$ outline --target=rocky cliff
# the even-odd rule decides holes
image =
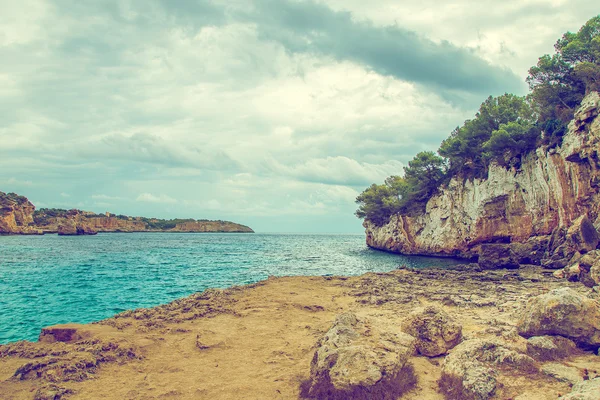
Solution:
[[[253,233],[252,229],[246,226],[227,221],[216,221],[187,219],[183,220],[165,220],[141,217],[132,217],[107,213],[101,214],[79,210],[41,209],[36,211],[34,205],[25,197],[12,193],[6,194],[0,191],[0,234],[32,234],[55,233],[62,235],[72,235],[95,234],[99,232],[222,232]]]
[[[32,226],[33,222],[33,214],[36,207],[26,198],[13,193],[8,193],[0,192],[0,234],[6,234],[10,233],[17,234],[40,234],[41,231]]]
[[[368,245],[374,248],[406,254],[412,254],[473,257],[478,255],[483,244],[498,243],[529,244],[528,249],[543,248],[551,241],[553,232],[564,231],[582,216],[588,217],[596,229],[600,228],[600,116],[600,95],[595,91],[586,96],[572,121],[560,147],[547,149],[539,148],[524,158],[519,167],[507,168],[497,165],[490,166],[487,179],[453,179],[427,202],[425,213],[416,216],[394,215],[386,225],[379,227],[368,221],[364,222]]]

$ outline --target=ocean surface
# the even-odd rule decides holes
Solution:
[[[386,272],[403,265],[419,267],[443,266],[453,264],[456,260],[422,257],[408,257],[372,250],[365,245],[364,235],[320,234],[206,234],[176,233],[106,233],[90,236],[60,237],[56,235],[34,236],[0,236],[0,344],[21,340],[36,340],[42,327],[69,322],[85,323],[103,319],[128,309],[157,306],[208,288],[220,288],[257,282],[270,276],[309,275],[358,275],[369,271]]]

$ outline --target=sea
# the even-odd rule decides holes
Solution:
[[[101,320],[126,310],[156,306],[210,288],[223,288],[257,282],[271,276],[294,276],[359,275],[368,272],[387,272],[402,266],[421,268],[452,265],[460,260],[425,257],[405,256],[378,251],[368,248],[363,234],[261,234],[191,233],[101,233],[95,236],[0,236],[0,344],[23,340],[36,341],[42,327],[70,322],[85,323]]]

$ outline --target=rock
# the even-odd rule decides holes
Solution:
[[[559,398],[561,400],[600,400],[600,378],[590,379],[592,380],[581,381],[575,384],[572,389],[571,393],[568,394]]]
[[[594,250],[585,254],[580,258],[578,262],[580,266],[588,271],[590,270],[590,269],[597,260],[600,259],[600,250]]]
[[[34,396],[34,400],[60,400],[73,393],[72,389],[68,389],[52,384],[39,388],[36,392]]]
[[[588,218],[587,215],[582,215],[574,221],[567,231],[567,238],[572,244],[575,250],[581,252],[588,252],[596,249],[598,245],[599,241],[598,233],[592,223]]]
[[[579,108],[575,112],[573,121],[578,129],[582,126],[586,124],[589,120],[597,116],[599,112],[600,102],[600,96],[598,92],[592,92],[583,99],[581,104]]]
[[[78,324],[61,324],[63,325],[58,325],[42,328],[41,332],[38,338],[38,342],[43,343],[52,343],[59,342],[70,343],[86,339],[93,337],[98,329],[95,326]]]
[[[390,326],[379,325],[374,321],[364,318],[358,318],[355,314],[349,312],[338,315],[333,325],[319,342],[311,364],[310,378],[301,385],[301,392],[303,397],[323,399],[368,398],[395,399],[413,386],[416,381],[412,368],[407,362],[409,358],[415,351],[414,338]]]
[[[478,262],[482,269],[486,270],[493,269],[502,269],[500,268],[514,269],[519,268],[518,260],[511,247],[509,244],[483,244],[480,248]]]
[[[588,287],[593,287],[599,283],[595,280],[600,280],[600,250],[594,250],[578,257],[575,255],[571,261],[576,261],[575,263],[568,266],[563,269],[556,272],[554,276],[558,278],[564,278],[573,282],[580,282]]]
[[[555,271],[552,274],[555,278],[562,279],[566,278],[566,273],[564,269],[559,269]]]
[[[58,227],[58,235],[63,236],[87,235],[95,235],[98,233],[89,226],[81,225],[76,225],[76,223],[72,221],[68,221]]]
[[[535,236],[530,238],[524,243],[515,242],[510,244],[518,263],[522,264],[541,265],[543,259],[548,246],[550,238],[549,236]]]
[[[584,263],[589,263],[595,254],[585,257],[585,253],[594,251],[598,245],[599,239],[596,229],[586,215],[582,215],[574,221],[568,229],[564,227],[557,228],[553,233],[545,256],[542,265],[547,268],[556,269],[576,265],[583,257]],[[571,274],[570,276],[574,279],[578,274]]]
[[[26,198],[13,193],[8,193],[0,192],[0,235],[5,234],[42,234],[43,232],[33,227],[33,215],[36,207]]]
[[[493,397],[496,392],[496,371],[500,368],[513,370],[522,374],[533,374],[539,371],[537,364],[531,357],[517,352],[500,342],[477,339],[471,339],[463,342],[454,348],[445,359],[442,368],[442,376],[439,382],[440,390],[450,399],[470,399],[485,400]]]
[[[580,280],[580,276],[582,272],[582,270],[579,264],[578,263],[567,267],[563,270],[564,272],[564,277],[569,281],[573,282],[577,282]]]
[[[433,357],[445,354],[450,349],[456,346],[462,339],[462,326],[453,320],[446,312],[439,308],[430,306],[425,308],[418,309],[412,312],[403,323],[403,331],[416,338],[416,348],[419,353],[429,357]]]
[[[60,225],[58,228],[58,232],[57,232],[59,236],[71,236],[78,235],[77,229],[75,223],[67,223]]]
[[[527,341],[527,354],[539,361],[552,361],[562,359],[572,354],[576,351],[576,346],[574,342],[561,336],[535,336],[529,338]]]
[[[569,383],[571,385],[583,380],[583,378],[580,372],[577,368],[568,366],[558,363],[548,363],[543,365],[541,370],[543,374],[547,375],[556,379],[561,382]]]
[[[596,285],[600,285],[600,259],[598,259],[591,267],[589,272],[589,276],[592,282]]]
[[[580,346],[597,348],[600,344],[600,302],[581,295],[569,288],[561,288],[533,298],[529,300],[525,310],[517,325],[519,334],[525,337],[548,335],[559,335],[572,339]]]

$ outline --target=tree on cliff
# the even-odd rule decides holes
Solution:
[[[404,169],[404,177],[389,177],[383,185],[372,185],[359,195],[356,201],[360,206],[356,213],[359,218],[364,218],[380,225],[386,223],[391,215],[398,212],[409,213],[422,211],[425,204],[443,183],[456,176],[485,178],[491,163],[514,167],[520,164],[521,158],[541,145],[550,147],[560,143],[575,109],[588,92],[600,89],[600,15],[591,19],[576,33],[567,32],[555,44],[556,54],[540,56],[537,65],[531,68],[527,79],[531,92],[528,96],[522,97],[507,93],[497,97],[490,96],[483,102],[474,118],[466,121],[458,127],[442,142],[438,151],[440,158],[432,152],[420,152]]]
[[[449,170],[452,175],[462,173],[466,175],[482,177],[485,173],[490,161],[504,159],[509,152],[510,155],[519,154],[534,147],[540,131],[533,128],[537,117],[531,105],[526,98],[507,93],[498,97],[488,97],[481,105],[474,119],[465,121],[462,127],[456,128],[447,139],[443,141],[438,151],[440,155],[447,158],[449,162]]]
[[[430,151],[425,151],[417,154],[404,169],[404,178],[396,176],[389,176],[383,185],[373,184],[359,195],[356,200],[359,207],[355,214],[358,218],[364,218],[378,225],[382,225],[388,222],[391,215],[400,212],[408,213],[420,210],[429,197],[437,190],[445,176],[445,161],[434,153]]]
[[[362,192],[356,199],[356,203],[360,206],[354,214],[359,218],[368,220],[379,226],[383,225],[389,221],[389,217],[394,214],[400,212],[401,208],[401,202],[402,192],[406,190],[406,181],[402,178],[393,176],[386,179],[385,183],[381,185],[373,184]]]
[[[577,33],[566,32],[555,44],[556,53],[552,56],[547,54],[539,58],[537,65],[530,69],[527,81],[532,91],[530,96],[538,107],[540,115],[540,124],[545,133],[545,142],[549,144],[558,143],[565,132],[567,123],[572,119],[575,108],[579,105],[585,94],[593,90],[600,90],[600,16],[596,16],[588,21]]]
[[[445,176],[446,166],[444,159],[438,156],[433,151],[424,151],[419,153],[409,162],[407,167],[404,167],[404,178],[406,182],[406,191],[403,197],[403,205],[409,202],[422,202],[427,200],[437,189]]]

